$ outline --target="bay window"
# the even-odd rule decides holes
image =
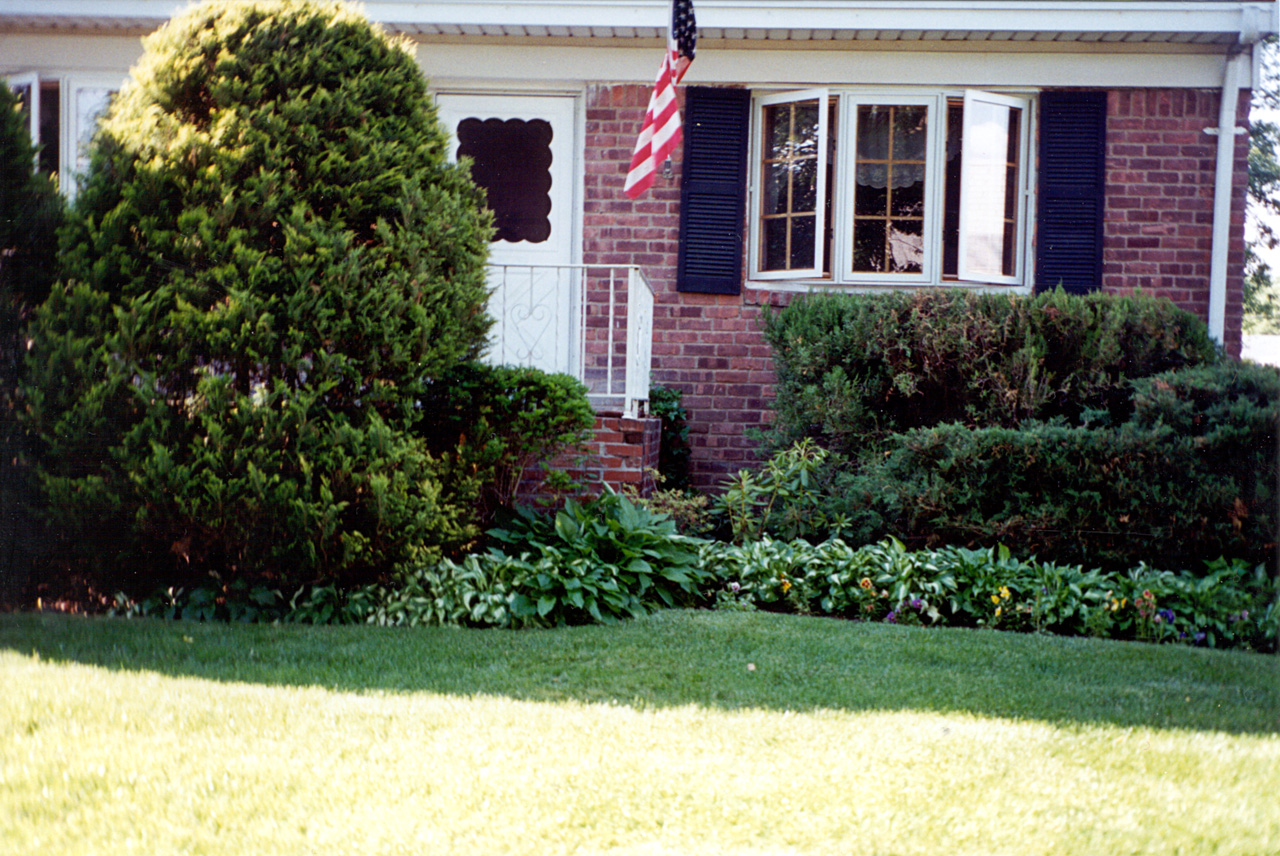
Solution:
[[[973,91],[919,94],[868,93],[824,88],[756,97],[753,111],[751,280],[853,285],[1025,284],[1029,99]]]

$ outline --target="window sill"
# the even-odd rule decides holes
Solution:
[[[966,282],[947,280],[940,282],[918,282],[894,284],[888,283],[859,283],[853,282],[837,283],[824,279],[804,280],[757,280],[747,279],[744,286],[749,290],[789,293],[810,293],[825,292],[836,293],[869,294],[899,291],[946,288],[1012,294],[1030,294],[1034,290],[1030,284],[1007,285]]]

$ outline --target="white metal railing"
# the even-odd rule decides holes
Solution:
[[[647,408],[652,357],[653,291],[638,265],[537,265],[489,264],[488,277],[491,293],[488,312],[496,319],[484,357],[492,363],[531,366],[542,370],[568,374],[583,382],[595,409],[620,408],[627,416],[640,416]]]

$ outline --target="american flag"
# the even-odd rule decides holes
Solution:
[[[697,35],[692,0],[673,0],[667,47],[647,109],[624,186],[624,192],[632,199],[639,197],[652,185],[659,167],[681,141],[682,132],[675,87],[682,79],[694,57]]]

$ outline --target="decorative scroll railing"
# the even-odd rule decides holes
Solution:
[[[485,358],[492,363],[531,366],[545,371],[566,373],[582,381],[596,410],[618,409],[630,417],[642,414],[647,408],[652,354],[653,292],[639,266],[555,265],[511,265],[493,264],[489,266],[490,300],[488,310],[495,320]]]

